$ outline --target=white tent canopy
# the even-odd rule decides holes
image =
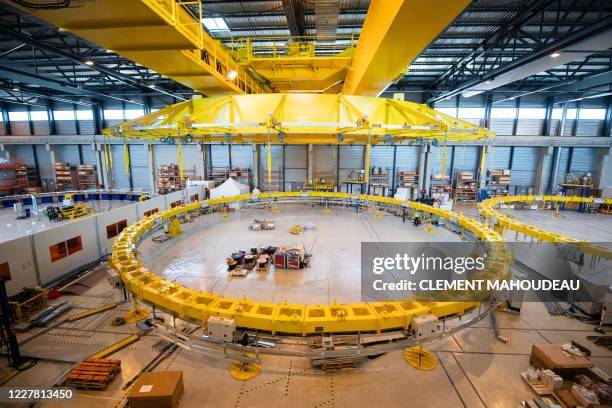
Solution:
[[[250,190],[249,186],[240,183],[230,177],[223,183],[217,187],[210,190],[210,198],[213,199],[225,197],[231,197],[240,195],[249,194]]]

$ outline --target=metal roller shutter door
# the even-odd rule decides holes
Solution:
[[[509,169],[510,154],[511,148],[504,146],[500,146],[498,147],[494,147],[492,151],[488,154],[489,167],[487,168],[494,169]]]
[[[336,146],[319,145],[315,145],[313,148],[313,170],[315,175],[319,172],[334,172],[336,168],[336,158],[337,150]],[[343,146],[339,149],[342,151]],[[342,157],[342,153],[340,153],[340,157]]]
[[[431,146],[431,152],[429,156],[430,164],[430,175],[439,175],[442,173],[443,151],[443,146]],[[453,150],[457,151],[458,147],[447,146],[447,157],[445,167],[445,176],[452,176],[451,171],[451,166]]]
[[[56,120],[55,123],[56,131],[58,135],[76,135],[76,122],[71,120]]]
[[[15,158],[19,158],[23,160],[26,165],[31,166],[35,165],[34,153],[32,145],[6,145],[6,147],[10,153],[11,157]]]
[[[65,162],[74,165],[80,164],[80,158],[78,149],[78,145],[53,145],[52,147],[55,153],[55,158],[56,162]]]
[[[307,152],[308,147],[305,145],[287,145],[285,148],[285,191],[297,191],[297,189],[304,181],[307,177]]]
[[[472,171],[476,176],[476,171],[478,167],[479,147],[475,146],[456,146],[454,150],[454,167],[453,171],[456,173],[460,171]],[[440,151],[440,156],[442,156],[442,147],[437,147]],[[447,153],[447,162],[448,160],[448,151]]]
[[[112,170],[113,188],[118,189],[124,189],[126,190],[130,188],[130,182],[126,172],[124,156],[124,146],[121,144],[112,144],[111,148],[113,164]]]
[[[574,147],[572,155],[572,159],[570,167],[570,172],[576,172],[580,173],[587,172],[592,172],[595,166],[596,156],[596,148],[582,148]]]
[[[538,160],[538,147],[515,147],[514,149],[513,164],[511,176],[511,185],[517,185],[534,186]]]
[[[132,188],[134,189],[151,190],[150,181],[148,171],[148,158],[146,146],[141,144],[135,145],[129,145],[130,161],[132,184]]]
[[[97,151],[93,150],[91,145],[89,144],[84,144],[80,146],[81,148],[81,153],[83,161],[83,164],[90,165],[97,165],[97,159],[96,161]]]
[[[229,150],[228,145],[211,145],[211,160],[210,160],[212,168],[229,168],[230,165],[229,160]]]
[[[155,166],[173,164],[177,164],[177,154],[176,145],[155,144],[157,145],[153,145],[154,158]]]
[[[514,120],[512,119],[495,119],[495,118],[491,120],[490,130],[494,132],[499,135],[512,135],[513,130]]]
[[[558,172],[557,183],[561,183],[563,180],[568,170],[569,156],[569,154],[570,148],[566,147],[562,147],[560,150],[560,154]]]
[[[204,174],[204,166],[202,158],[201,152],[198,151],[198,145],[192,144],[184,145],[182,147],[183,169],[190,172],[190,177],[203,178]],[[177,154],[175,145],[175,155]],[[176,159],[178,165],[178,156]]]
[[[391,146],[377,145],[373,145],[371,151],[371,156],[370,165],[373,167],[379,167],[384,168],[390,170],[393,166],[393,152],[394,148]]]
[[[253,169],[253,145],[232,145],[231,150],[231,160],[232,166],[239,167],[248,168]]]
[[[399,171],[417,171],[418,165],[419,147],[415,146],[397,146],[396,159],[396,166]]]
[[[339,167],[338,172],[340,181],[348,178],[351,171],[358,170],[362,170],[364,165],[365,153],[366,146],[340,146],[339,153]]]

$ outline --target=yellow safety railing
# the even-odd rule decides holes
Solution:
[[[181,318],[191,319],[206,323],[209,317],[216,315],[235,319],[237,327],[282,334],[302,335],[319,333],[368,332],[378,333],[382,331],[407,329],[415,316],[431,313],[439,317],[460,315],[478,306],[479,302],[465,302],[453,301],[453,295],[447,293],[441,302],[421,302],[412,300],[350,304],[304,305],[285,303],[254,302],[245,298],[241,299],[221,297],[209,292],[199,291],[163,279],[145,267],[135,254],[135,249],[143,235],[166,221],[185,213],[241,201],[289,200],[302,198],[329,200],[358,200],[363,204],[377,203],[378,205],[405,206],[443,218],[471,232],[481,240],[488,242],[488,255],[493,262],[492,273],[506,278],[504,266],[508,266],[507,257],[501,236],[482,223],[454,212],[414,202],[406,202],[396,199],[363,195],[355,196],[345,193],[298,192],[294,193],[271,193],[255,196],[247,195],[201,201],[182,205],[147,217],[126,228],[115,241],[109,264],[120,274],[128,290],[139,299],[175,313]]]
[[[502,233],[507,229],[535,238],[536,240],[557,243],[576,243],[579,250],[597,257],[608,259],[612,259],[612,253],[609,249],[566,236],[562,234],[549,231],[530,225],[521,222],[505,214],[501,213],[498,209],[501,204],[510,205],[516,203],[521,203],[536,204],[540,206],[549,203],[566,204],[570,203],[583,204],[593,204],[612,205],[612,199],[608,198],[604,199],[592,197],[556,196],[547,195],[537,196],[527,195],[525,196],[516,196],[496,197],[485,200],[478,205],[482,215],[487,221],[497,232]]]

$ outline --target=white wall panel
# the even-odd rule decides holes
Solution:
[[[6,282],[7,291],[9,296],[19,293],[24,287],[33,287],[39,285],[38,279],[35,267],[35,262],[32,250],[31,239],[31,235],[4,242],[0,246],[0,263],[8,262],[11,275],[11,280]]]
[[[98,241],[100,245],[100,253],[104,255],[112,253],[112,245],[116,237],[109,239],[108,240],[106,226],[116,223],[123,220],[127,220],[127,225],[129,226],[138,220],[137,205],[128,205],[109,211],[97,214],[95,218],[97,225],[98,237]]]

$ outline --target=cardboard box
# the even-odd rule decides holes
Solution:
[[[553,371],[561,369],[584,369],[593,367],[593,363],[586,356],[582,357],[573,355],[564,351],[559,344],[543,344],[541,345],[533,345],[530,361],[533,365],[539,368],[547,368],[553,370]]]
[[[184,391],[183,379],[183,375],[182,371],[167,371],[163,372],[147,372],[143,373],[133,386],[127,398],[130,408],[177,408],[179,404]]]

